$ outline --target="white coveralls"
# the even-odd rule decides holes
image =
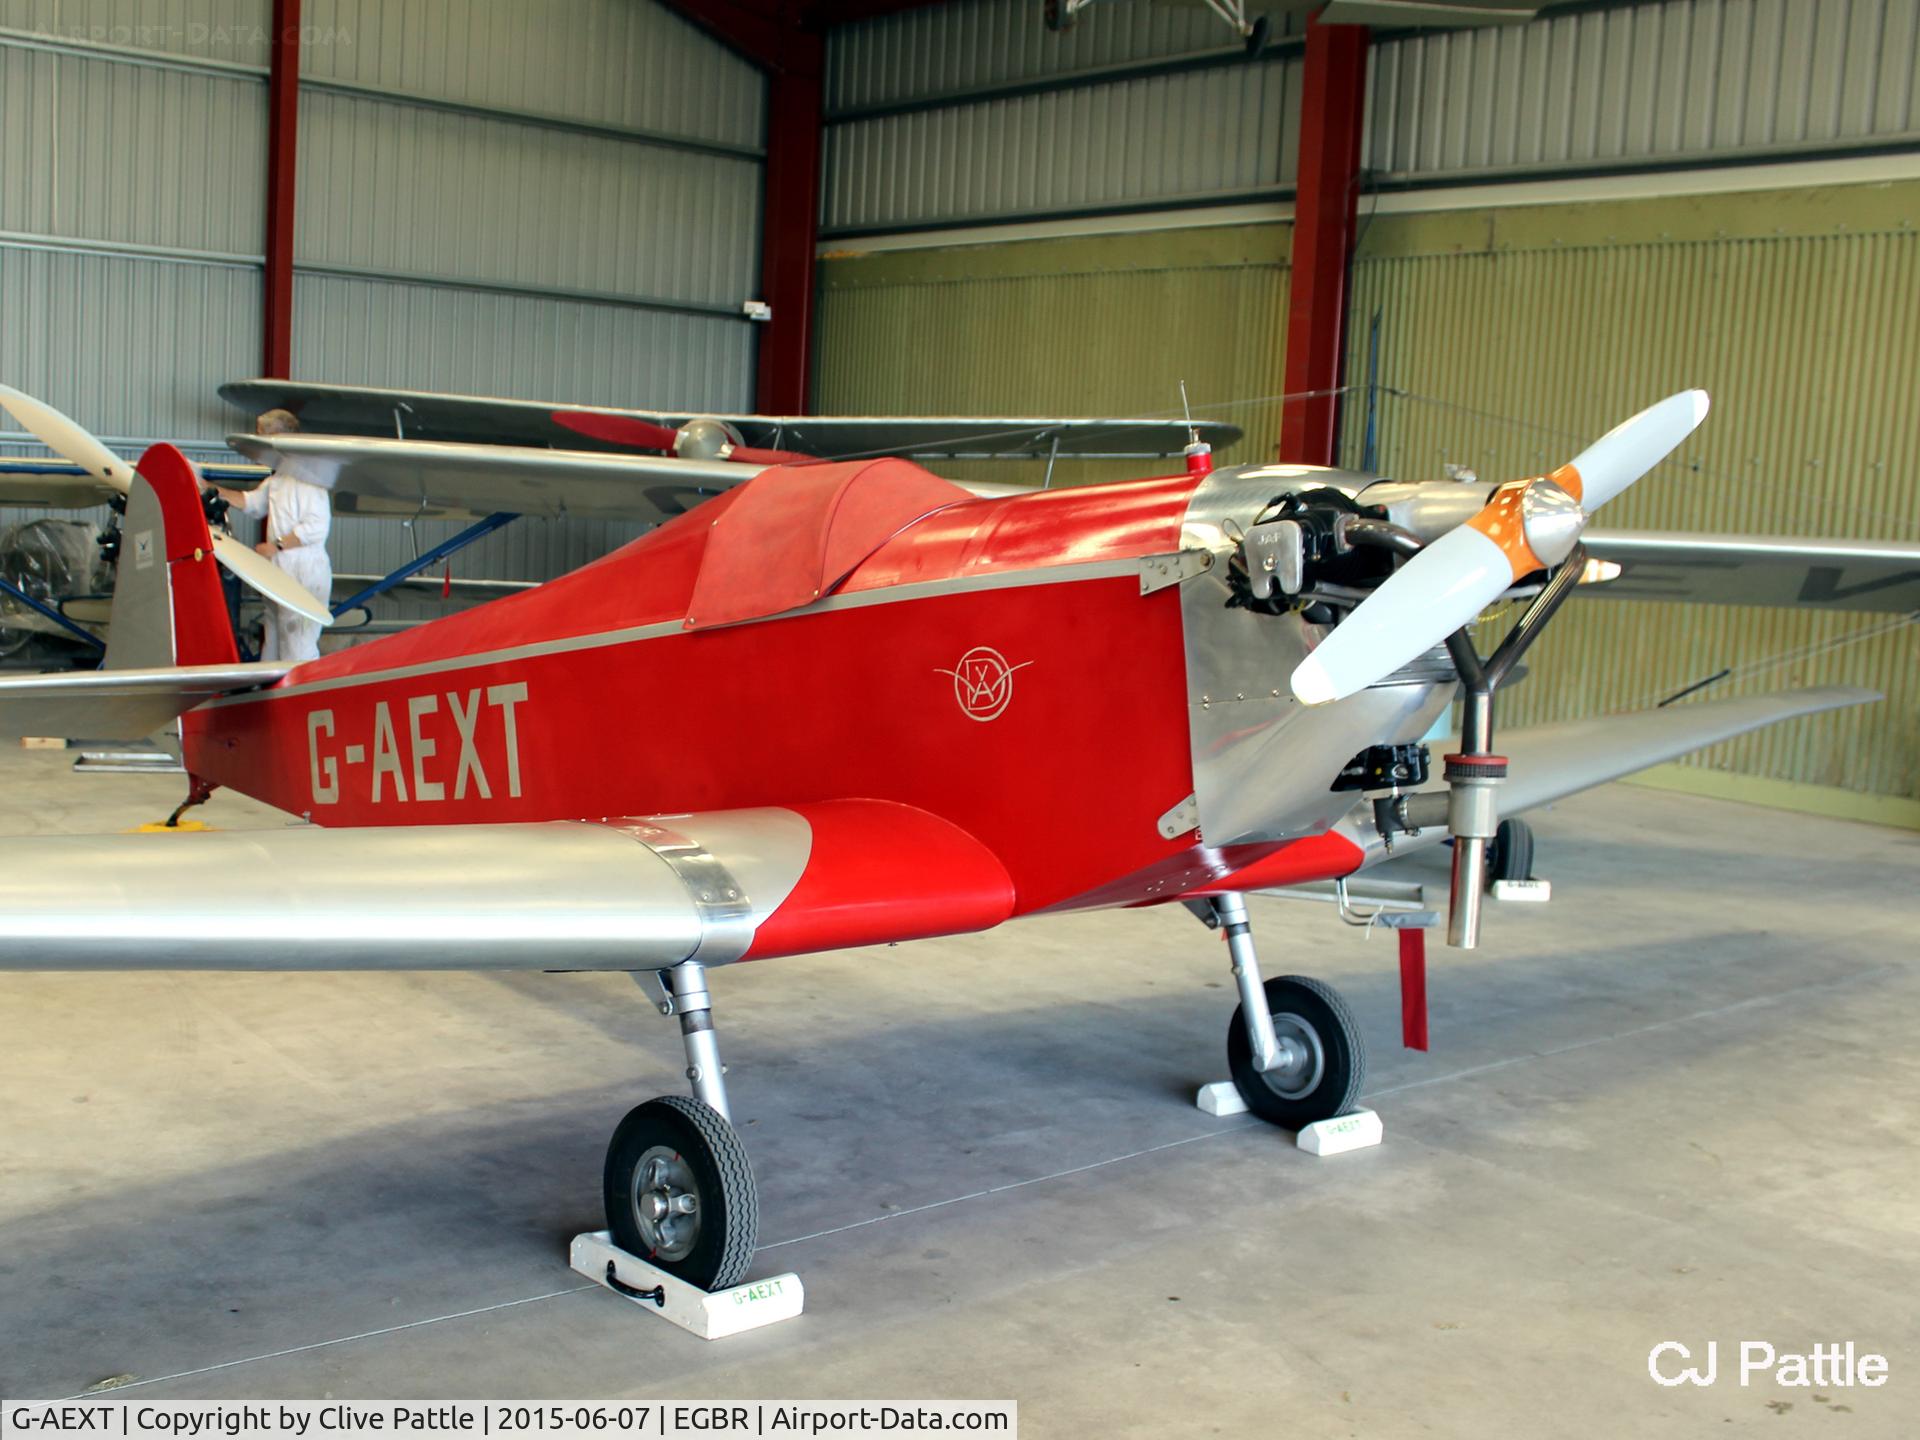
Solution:
[[[264,539],[288,539],[287,547],[272,554],[273,563],[318,598],[329,601],[332,581],[331,562],[324,546],[330,530],[330,501],[326,490],[282,470],[245,495],[244,513],[252,516],[267,515]],[[317,658],[320,623],[270,602],[267,609],[262,660],[298,661]]]

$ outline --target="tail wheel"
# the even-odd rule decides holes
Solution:
[[[1256,1068],[1241,1009],[1236,1008],[1227,1039],[1230,1074],[1252,1114],[1291,1131],[1347,1112],[1357,1103],[1365,1077],[1365,1049],[1358,1025],[1342,997],[1332,987],[1310,977],[1286,976],[1266,981],[1264,995],[1281,1049],[1280,1063],[1264,1072]]]
[[[709,1105],[687,1096],[664,1096],[630,1110],[617,1129],[607,1151],[603,1200],[614,1245],[700,1288],[711,1291],[729,1288],[743,1278],[755,1252],[758,1219],[756,1189],[744,1146],[726,1119]]]
[[[1534,859],[1534,836],[1527,822],[1516,819],[1500,821],[1495,837],[1487,843],[1486,883],[1489,890],[1496,881],[1515,881],[1531,879]]]

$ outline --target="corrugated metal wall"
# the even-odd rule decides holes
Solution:
[[[211,1],[167,7],[0,0],[0,125],[9,157],[0,167],[0,376],[83,419],[97,433],[134,443],[151,438],[213,442],[238,417],[213,394],[216,383],[258,367],[265,148],[264,84],[240,63],[260,56],[232,38],[266,25],[268,5]],[[0,437],[7,450],[32,454],[37,447]],[[207,58],[175,63],[171,55]]]
[[[305,6],[293,362],[296,377],[587,401],[742,408],[750,402],[753,333],[738,308],[756,290],[765,82],[754,68],[651,0],[555,0],[507,5],[484,0],[312,0]],[[0,125],[10,159],[0,166],[0,376],[46,398],[128,449],[157,438],[196,441],[194,454],[222,456],[218,437],[246,422],[215,396],[215,385],[259,369],[269,0],[0,0]],[[456,562],[460,574],[545,579],[621,542],[632,527],[524,520],[483,542]],[[383,571],[458,527],[340,519],[331,546],[337,571]],[[0,433],[0,450],[32,454],[36,447]]]
[[[1175,7],[1144,0],[1102,0],[1068,33],[1049,32],[1033,0],[961,0],[838,28],[830,36],[823,228],[827,234],[861,233],[1027,216],[1278,197],[1292,187],[1300,97],[1300,57],[1295,54],[1178,73],[1080,84],[1103,67],[1234,49],[1232,33],[1205,6]],[[1031,93],[981,93],[1010,87]]]
[[[1047,216],[1289,197],[1295,174],[1301,62],[1297,54],[1148,78],[1102,77],[1100,72],[1229,48],[1232,34],[1204,7],[1117,0],[1088,8],[1073,31],[1054,35],[1029,0],[960,0],[836,29],[830,44],[824,225],[829,234],[869,234]],[[1380,34],[1371,56],[1365,157],[1372,189],[1476,181],[1587,169],[1637,169],[1838,152],[1870,153],[1920,144],[1920,0],[1666,0],[1549,12],[1527,25]]]
[[[886,104],[977,86],[1039,78],[1227,46],[1233,37],[1220,20],[1201,4],[1140,3],[1136,0],[1102,0],[1071,29],[1057,33],[1046,28],[1041,7],[1028,0],[960,0],[839,27],[830,36],[826,101],[835,110]]]
[[[1548,12],[1529,24],[1467,31],[1426,31],[1376,43],[1371,58],[1366,165],[1386,179],[1486,178],[1505,170],[1607,164],[1631,166],[1693,158],[1730,158],[1821,147],[1862,148],[1920,141],[1920,0],[1669,0],[1561,15]]]
[[[755,69],[648,0],[556,0],[510,5],[471,0],[404,4],[325,0],[307,6],[296,249],[294,371],[303,378],[585,402],[748,407],[755,338],[738,308],[757,288],[764,80]],[[461,573],[544,579],[623,542],[637,527],[601,522],[523,520],[488,538],[456,563]],[[337,568],[383,572],[459,528],[451,523],[341,520],[335,528]]]
[[[1378,219],[1366,232],[1356,265],[1349,377],[1364,375],[1370,316],[1381,314],[1380,382],[1414,396],[1380,400],[1381,469],[1403,478],[1438,478],[1446,462],[1471,465],[1484,480],[1540,473],[1651,400],[1686,386],[1705,386],[1714,398],[1712,415],[1686,448],[1607,508],[1601,524],[1621,528],[1920,540],[1920,412],[1914,405],[1914,359],[1920,352],[1920,183]],[[1730,665],[1740,672],[1710,694],[1845,681],[1885,690],[1886,703],[1769,729],[1689,761],[1763,776],[1908,797],[1920,794],[1920,633],[1914,626],[1823,653],[1811,653],[1885,623],[1885,617],[1576,599],[1529,659],[1533,674],[1503,701],[1505,723],[1520,724],[1646,706]],[[1359,427],[1348,422],[1347,456],[1357,460]]]
[[[1269,225],[1208,229],[1147,236],[1105,236],[966,248],[905,251],[824,261],[818,322],[817,409],[846,413],[1179,415],[1183,379],[1196,414],[1240,424],[1248,437],[1218,456],[1220,464],[1271,456],[1277,433],[1277,407],[1257,398],[1270,393],[1283,341],[1289,226]],[[1059,462],[1055,484],[1126,478],[1178,468],[1178,462]],[[990,463],[937,467],[951,476],[1040,482],[1045,465]]]

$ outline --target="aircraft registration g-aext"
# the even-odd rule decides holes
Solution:
[[[396,702],[403,714],[396,720],[395,705],[383,700],[342,712],[339,705],[308,711],[306,721],[313,802],[317,805],[339,804],[344,786],[363,790],[369,804],[466,800],[470,791],[479,800],[491,800],[498,784],[508,798],[522,795],[517,708],[528,700],[528,683],[514,682],[463,689],[425,691]]]

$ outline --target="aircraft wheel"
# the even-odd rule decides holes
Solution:
[[[727,1120],[706,1103],[687,1096],[666,1096],[647,1101],[630,1111],[618,1126],[607,1153],[603,1190],[607,1219],[614,1245],[700,1288],[713,1292],[740,1283],[753,1257],[757,1233],[757,1193],[745,1148]]]
[[[1365,1049],[1357,1023],[1341,996],[1330,986],[1310,977],[1286,976],[1266,981],[1263,992],[1282,1048],[1282,1064],[1264,1073],[1256,1069],[1241,1010],[1236,1008],[1227,1039],[1230,1075],[1252,1114],[1291,1131],[1346,1112],[1357,1103],[1365,1076]]]
[[[1487,843],[1486,885],[1489,890],[1496,881],[1526,880],[1532,878],[1534,839],[1530,826],[1524,820],[1510,819],[1499,822],[1495,838]]]

